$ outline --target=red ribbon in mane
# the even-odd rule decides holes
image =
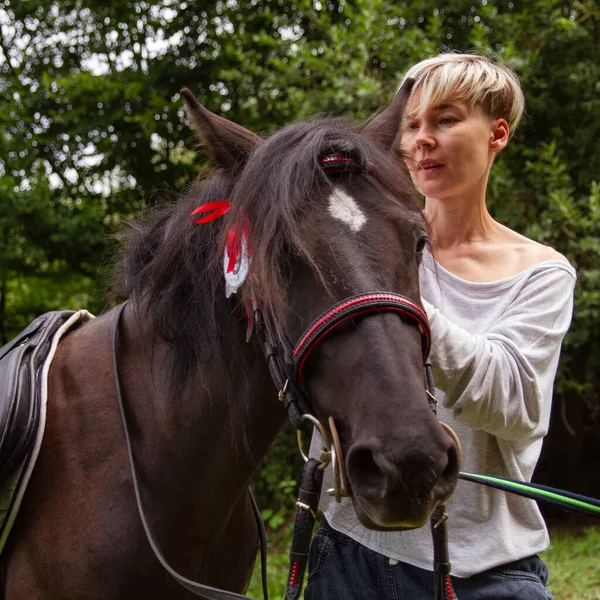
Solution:
[[[218,200],[202,205],[193,211],[190,215],[190,220],[196,224],[203,224],[215,220],[228,212],[231,208],[231,202],[228,200]],[[209,213],[202,217],[194,218],[194,215]]]
[[[224,215],[231,209],[232,205],[229,200],[219,200],[201,205],[190,214],[190,220],[195,224],[204,224],[217,219]],[[228,260],[226,273],[230,273],[234,271],[236,263],[241,252],[243,239],[249,240],[249,220],[246,216],[244,223],[242,235],[240,237],[236,227],[232,227],[227,234],[226,243],[226,248]],[[248,246],[249,255],[251,255],[251,247]],[[206,215],[200,216],[195,218],[195,215]]]

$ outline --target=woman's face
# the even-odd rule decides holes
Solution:
[[[508,139],[508,127],[504,119],[495,119],[486,115],[480,107],[472,108],[464,102],[450,99],[438,105],[429,107],[418,117],[420,94],[418,90],[412,96],[406,108],[401,131],[401,148],[416,188],[427,198],[441,199],[454,196],[468,196],[485,189],[489,171],[494,155],[504,147]]]

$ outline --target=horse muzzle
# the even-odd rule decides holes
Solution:
[[[358,518],[366,528],[380,530],[403,530],[416,528],[425,524],[436,507],[451,496],[457,482],[461,458],[460,444],[454,431],[447,425],[441,424],[444,431],[442,439],[435,451],[430,447],[421,450],[416,443],[401,449],[382,445],[371,439],[359,440],[352,444],[347,453],[346,468],[349,492]]]

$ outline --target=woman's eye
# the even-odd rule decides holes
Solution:
[[[440,123],[445,125],[447,124],[451,124],[455,122],[455,119],[452,117],[444,117],[440,119]]]

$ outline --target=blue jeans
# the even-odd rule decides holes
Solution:
[[[304,596],[305,600],[433,600],[433,572],[403,563],[391,564],[390,559],[367,548],[343,534],[332,529],[324,519],[313,541],[310,552],[308,581]],[[458,600],[552,600],[552,595],[546,587],[548,572],[545,562],[536,555],[466,578],[451,578]]]

